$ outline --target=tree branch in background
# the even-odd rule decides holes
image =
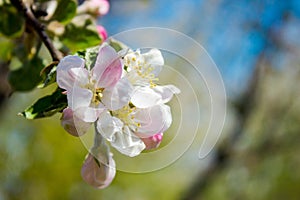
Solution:
[[[245,128],[245,123],[247,120],[255,103],[259,81],[262,77],[264,73],[262,62],[264,61],[264,49],[259,56],[249,83],[249,86],[242,97],[238,100],[235,106],[239,120],[236,126],[235,131],[230,135],[230,139],[222,144],[216,149],[214,153],[214,157],[210,166],[198,175],[197,179],[192,184],[188,191],[183,195],[182,200],[192,200],[196,197],[201,200],[201,194],[209,184],[213,180],[215,176],[220,170],[224,169],[227,164],[230,160],[235,144],[238,140]]]
[[[47,48],[52,57],[53,61],[59,61],[62,57],[62,56],[61,52],[57,50],[54,46],[52,42],[45,31],[45,29],[44,25],[39,22],[34,15],[29,7],[26,6],[22,0],[11,0],[12,5],[17,8],[17,10],[21,11],[26,19],[26,23],[27,23],[34,28],[35,32],[39,35],[40,38]]]

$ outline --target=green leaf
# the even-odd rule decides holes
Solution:
[[[58,87],[53,94],[43,97],[37,101],[23,112],[21,113],[25,118],[30,119],[35,119],[52,116],[53,115],[58,112],[60,112],[65,108],[67,107],[67,96],[61,93],[64,91]]]
[[[23,32],[24,28],[24,19],[16,9],[16,8],[9,4],[4,4],[0,6],[0,14],[1,12],[0,19],[0,33],[8,37],[16,37],[20,36]]]
[[[97,46],[95,47],[88,48],[84,51],[84,55],[83,59],[85,59],[85,64],[87,68],[88,69],[92,69],[94,67],[99,50],[99,46]]]
[[[56,62],[54,62],[52,63],[46,67],[41,71],[41,74],[43,77],[42,83],[39,86],[38,84],[38,88],[44,88],[56,82],[56,67],[58,63]]]
[[[13,40],[6,39],[8,38],[0,37],[0,60],[5,62],[10,60],[12,55],[12,52],[14,45],[12,41]]]
[[[42,81],[42,77],[40,76],[40,72],[43,67],[42,59],[37,56],[35,56],[30,60],[28,60],[23,63],[22,67],[16,70],[10,72],[9,76],[9,80],[10,84],[15,91],[26,91],[30,90],[34,88]]]
[[[126,46],[120,42],[116,40],[112,39],[109,40],[109,45],[113,48],[114,48],[116,52],[122,51],[121,50],[126,48]]]
[[[94,66],[98,55],[99,50],[99,46],[95,46],[97,47],[94,47],[86,49],[85,59],[87,68],[90,69]]]
[[[60,38],[65,45],[72,51],[75,52],[89,47],[98,45],[101,43],[101,39],[98,34],[96,30],[92,29],[89,20],[87,20],[87,21],[83,26],[79,27],[72,23],[68,24],[65,28],[65,30],[64,34]]]
[[[85,60],[85,67],[88,69],[92,69],[94,66],[98,55],[99,49],[100,46],[96,46],[94,47],[88,48],[84,50],[78,51],[77,51],[75,55],[79,56],[80,57]]]
[[[77,1],[73,0],[60,0],[59,2],[58,0],[58,5],[53,15],[52,19],[55,20],[56,20],[64,24],[66,24],[72,20],[72,19],[76,14],[77,5]]]

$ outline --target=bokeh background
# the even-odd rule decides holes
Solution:
[[[262,0],[246,1],[214,0],[210,1],[196,0],[173,1],[169,0],[111,0],[110,13],[98,21],[103,25],[111,36],[127,29],[149,26],[170,28],[186,34],[202,44],[217,65],[223,78],[228,96],[227,115],[224,131],[217,145],[206,159],[198,159],[199,145],[202,139],[200,129],[199,135],[185,154],[173,164],[159,171],[143,174],[132,174],[119,171],[111,186],[103,190],[96,190],[83,182],[80,176],[80,168],[87,151],[80,140],[69,135],[60,126],[58,114],[48,119],[29,121],[16,115],[33,101],[42,95],[51,92],[54,88],[48,88],[44,91],[35,90],[29,93],[14,93],[0,109],[0,199],[131,199],[129,200],[179,199],[300,199],[300,156],[300,103],[299,99],[300,39],[300,0]]]

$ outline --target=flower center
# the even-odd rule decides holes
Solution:
[[[101,97],[102,99],[103,95],[104,88],[96,88],[95,86],[96,80],[92,79],[91,80],[91,76],[90,79],[89,83],[84,86],[84,88],[91,90],[93,92],[93,96],[91,102],[92,103],[96,105],[98,105],[101,101]]]
[[[134,53],[136,54],[130,54],[126,56],[125,57],[125,65],[128,67],[130,67],[129,70],[134,70],[138,77],[140,77],[137,79],[143,79],[141,80],[149,82],[151,88],[153,88],[157,85],[153,82],[160,80],[156,77],[155,76],[154,72],[153,74],[154,69],[153,67],[142,59],[139,53]],[[134,76],[130,78],[135,82],[137,77],[134,77]],[[130,71],[129,72],[130,74]]]
[[[97,88],[93,90],[93,94],[92,103],[93,103],[97,105],[101,102],[101,98],[103,97],[103,92],[104,88]]]
[[[134,115],[133,115],[136,108],[133,104],[129,103],[129,104],[118,110],[114,111],[111,112],[113,116],[117,117],[118,118],[126,125],[131,129],[134,131],[137,131],[137,128],[141,126],[141,124],[134,121]]]

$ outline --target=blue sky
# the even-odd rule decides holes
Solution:
[[[133,28],[149,26],[154,26],[174,29],[186,34],[194,39],[204,46],[217,65],[223,77],[228,94],[234,95],[238,94],[245,89],[249,77],[262,50],[268,51],[271,59],[278,53],[276,47],[272,43],[272,38],[270,39],[269,35],[284,26],[286,22],[284,20],[286,16],[292,16],[299,24],[300,12],[300,1],[294,0],[287,1],[275,0],[253,1],[241,0],[237,1],[223,0],[208,1],[198,0],[184,0],[180,1],[164,0],[139,0],[112,0],[110,13],[102,18],[99,22],[106,27],[110,35]],[[295,34],[291,36],[296,38]],[[293,24],[289,28],[293,28]]]

